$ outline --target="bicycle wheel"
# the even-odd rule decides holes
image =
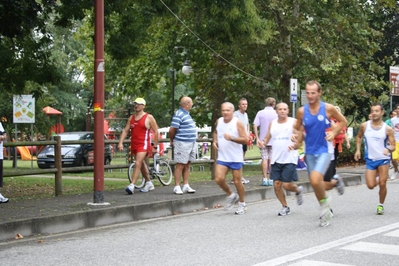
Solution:
[[[159,160],[159,167],[158,172],[155,173],[161,183],[166,186],[166,185],[170,185],[170,184],[172,180],[172,171],[170,166],[168,162],[164,160]]]
[[[145,180],[140,171],[140,174],[137,180],[134,185],[135,185],[136,188],[140,188],[144,187],[145,183]],[[128,170],[128,178],[130,183],[132,182],[133,172],[135,168],[135,162],[131,163]]]

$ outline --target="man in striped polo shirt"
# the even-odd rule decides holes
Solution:
[[[194,161],[196,157],[196,144],[197,132],[195,123],[189,113],[193,105],[191,97],[183,96],[180,101],[180,107],[173,116],[169,132],[170,144],[174,150],[174,160],[176,164],[174,172],[175,183],[174,192],[176,194],[181,195],[185,192],[190,193],[195,193],[195,190],[190,187],[188,181],[190,173],[190,169],[191,161]],[[180,187],[180,181],[183,174],[183,188]]]

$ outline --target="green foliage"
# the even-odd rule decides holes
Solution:
[[[358,163],[364,164],[364,143],[362,142],[360,150],[361,152],[361,158],[358,162],[354,160],[354,155],[356,151],[356,136],[350,140],[350,149],[346,149],[346,143],[344,143],[343,151],[339,154],[337,164],[338,167],[352,165],[354,165]]]

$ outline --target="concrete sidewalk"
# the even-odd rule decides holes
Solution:
[[[189,184],[197,191],[193,194],[173,195],[173,186],[159,187],[148,193],[142,193],[136,189],[134,195],[128,195],[123,191],[104,192],[104,200],[110,205],[92,205],[94,194],[72,195],[41,199],[28,200],[20,202],[13,202],[11,197],[9,203],[0,205],[0,241],[13,240],[18,233],[25,237],[35,235],[44,235],[64,232],[107,225],[162,217],[186,213],[204,211],[215,208],[222,208],[225,202],[226,195],[217,185],[214,181],[208,181]],[[245,185],[246,193],[246,203],[276,198],[273,188],[260,186],[260,177],[244,177],[251,182]],[[364,184],[364,165],[355,167],[337,168],[338,173],[343,177],[346,186]],[[299,179],[305,193],[313,191],[308,181],[306,171],[298,171]],[[236,188],[231,184],[233,192]]]

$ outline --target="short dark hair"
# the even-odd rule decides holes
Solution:
[[[371,106],[371,107],[378,106],[382,109],[380,110],[384,110],[383,106],[381,105],[383,104],[377,103],[373,103]]]

